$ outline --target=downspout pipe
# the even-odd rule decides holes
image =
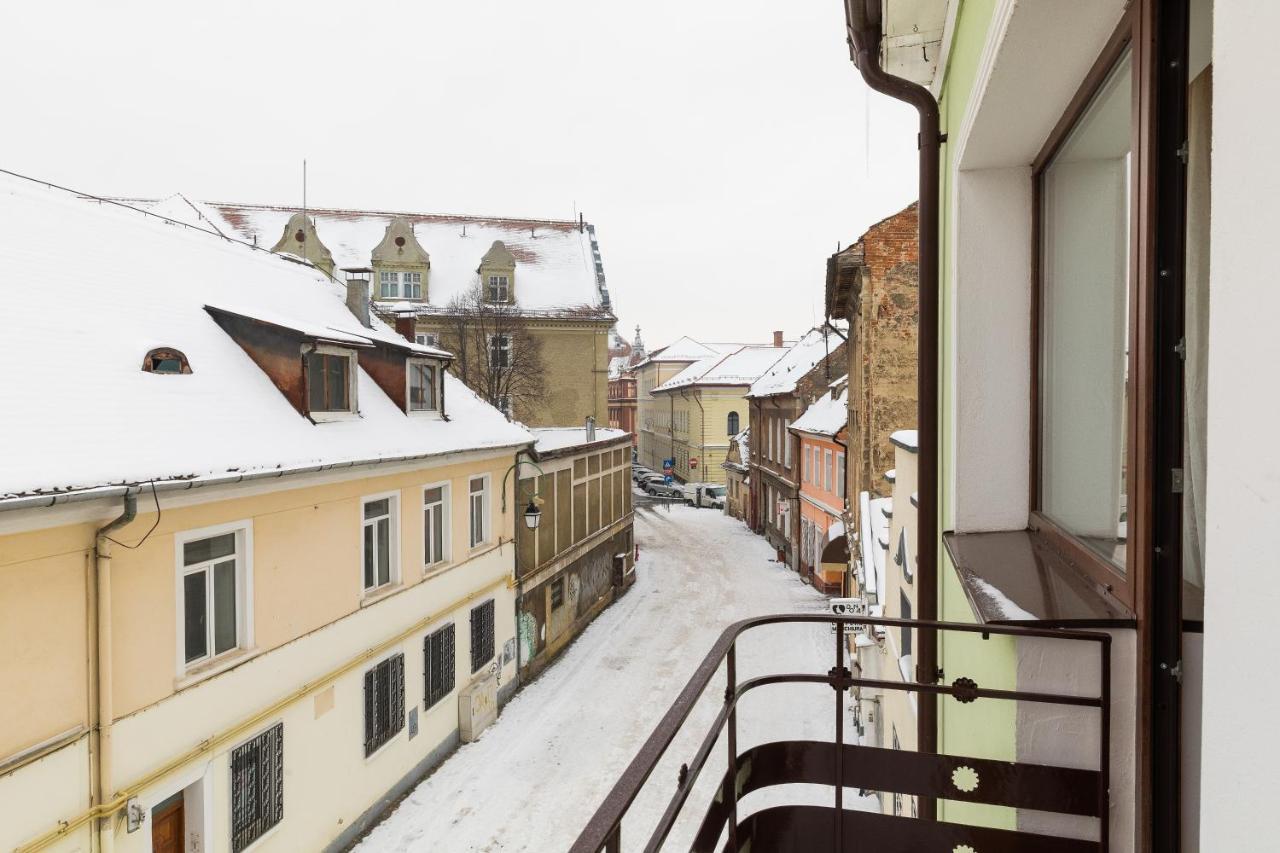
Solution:
[[[938,619],[939,466],[938,413],[939,312],[939,202],[941,129],[938,103],[926,87],[889,74],[879,65],[882,34],[882,0],[844,0],[851,56],[866,84],[873,90],[915,107],[919,117],[919,168],[918,401],[918,538],[923,544],[917,554],[917,618],[933,621]],[[930,692],[918,695],[918,752],[937,753],[937,697]],[[940,679],[936,631],[918,630],[916,682],[934,684]],[[936,800],[921,797],[920,817],[936,820]]]
[[[137,499],[134,493],[125,493],[121,514],[97,531],[95,537],[93,630],[89,633],[95,645],[91,685],[93,724],[91,728],[91,749],[95,759],[95,771],[92,782],[92,806],[100,806],[113,798],[112,775],[112,725],[113,721],[111,587],[112,544],[107,534],[131,523],[137,516]],[[99,853],[111,853],[114,841],[113,814],[105,814],[99,820],[97,829]]]

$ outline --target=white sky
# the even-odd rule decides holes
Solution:
[[[0,167],[100,194],[158,196],[180,191],[201,199],[297,204],[300,200],[300,160],[308,158],[310,204],[564,219],[581,210],[595,224],[622,333],[630,339],[638,322],[650,347],[686,333],[709,340],[765,341],[776,327],[795,338],[820,315],[826,256],[915,198],[915,118],[907,107],[866,91],[849,59],[838,0],[532,0],[303,1],[101,2],[23,3],[6,14],[0,97],[7,127],[0,141]]]

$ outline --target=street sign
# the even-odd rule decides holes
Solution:
[[[673,476],[669,473],[664,475],[664,481],[666,485],[671,485],[674,480]]]
[[[673,470],[674,466],[674,459],[668,458],[664,458],[662,464],[663,470],[668,473]]]
[[[829,607],[834,616],[865,616],[867,612],[865,599],[859,598],[834,598],[829,600]],[[867,630],[867,624],[845,624],[843,628],[846,635],[863,635]],[[836,625],[832,625],[833,633]]]

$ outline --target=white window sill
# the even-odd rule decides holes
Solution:
[[[432,410],[411,410],[406,413],[411,418],[430,420],[442,420],[442,412],[436,408]]]
[[[360,416],[358,411],[348,411],[346,412],[309,412],[309,417],[316,423],[322,423],[352,421],[358,419]]]
[[[405,589],[405,584],[400,581],[395,581],[370,590],[365,590],[362,595],[359,605],[362,608],[378,602],[395,594]]]
[[[422,576],[424,580],[443,574],[459,565],[450,560],[444,560],[424,566],[422,570]]]
[[[262,649],[255,647],[240,649],[225,653],[217,658],[192,665],[185,670],[183,675],[175,680],[174,685],[175,690],[181,690],[233,668],[252,659],[261,653]]]

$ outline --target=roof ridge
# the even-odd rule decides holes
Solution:
[[[336,207],[309,206],[305,209],[308,214],[353,214],[373,216],[385,216],[431,218],[447,220],[463,220],[481,222],[501,222],[528,223],[579,228],[579,220],[541,217],[508,216],[437,212],[439,213]],[[303,208],[297,205],[288,205],[208,200],[201,200],[201,203],[217,207],[302,213]],[[156,201],[138,198],[131,201]],[[585,230],[587,223],[584,219],[582,225]]]

